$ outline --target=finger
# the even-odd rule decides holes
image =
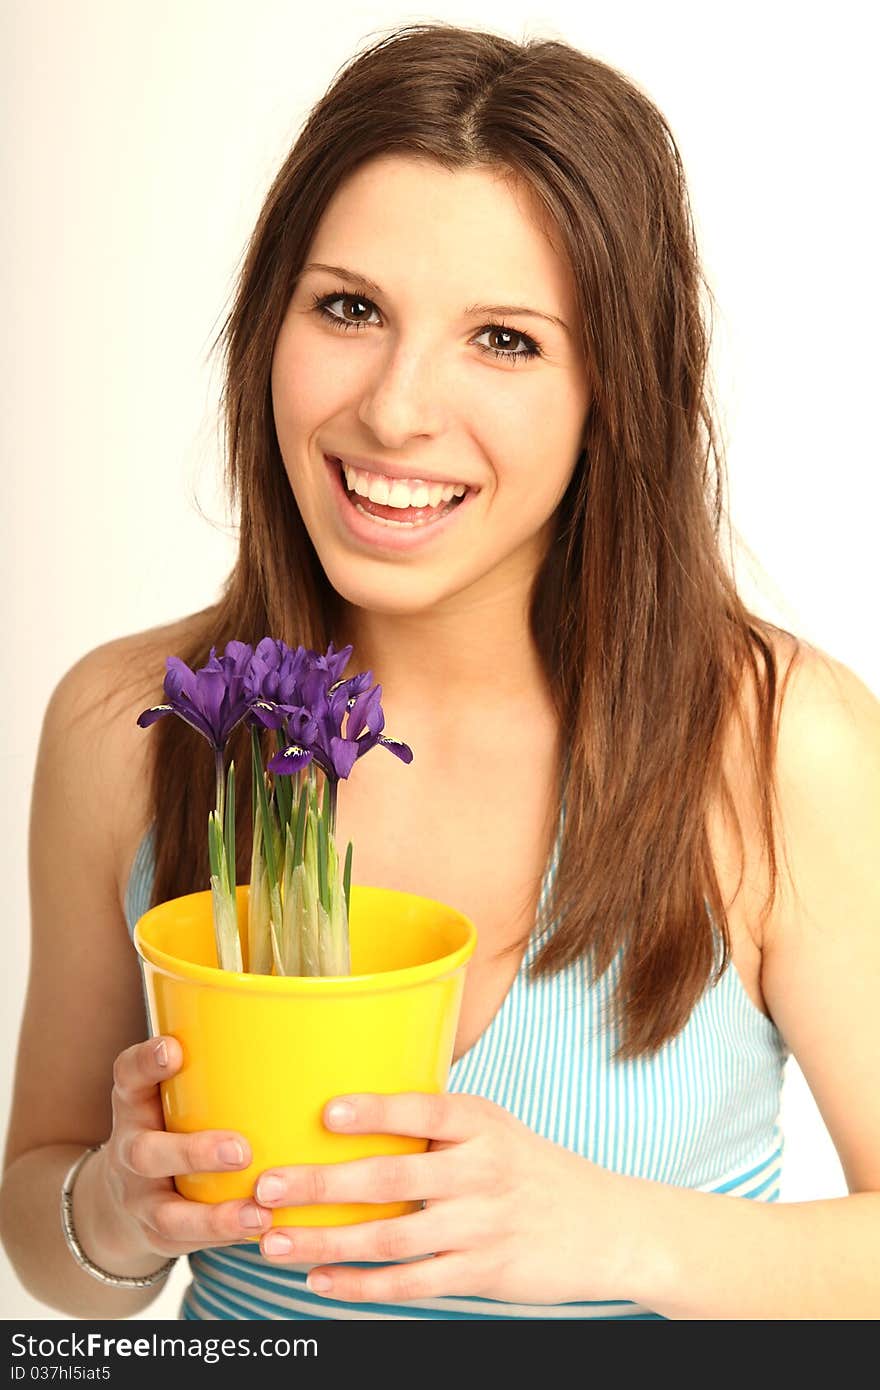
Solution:
[[[316,1268],[309,1272],[308,1287],[326,1298],[347,1302],[394,1303],[428,1299],[449,1295],[479,1295],[480,1290],[472,1255],[465,1253],[450,1253],[419,1261],[371,1271],[344,1265]]]
[[[113,1086],[119,1099],[132,1107],[155,1099],[155,1090],[160,1081],[175,1073],[182,1063],[182,1051],[178,1042],[172,1037],[160,1037],[132,1045],[117,1056],[113,1066]]]
[[[453,1149],[430,1154],[375,1156],[335,1164],[305,1165],[275,1168],[260,1174],[255,1189],[255,1197],[266,1206],[308,1205],[326,1203],[415,1201],[452,1196],[462,1191],[464,1178],[461,1163]]]
[[[261,1239],[261,1253],[277,1262],[293,1262],[314,1265],[355,1260],[386,1262],[427,1256],[449,1244],[449,1232],[441,1230],[441,1222],[436,1213],[426,1212],[385,1220],[371,1221],[337,1227],[276,1227],[267,1232]]]
[[[120,1137],[118,1148],[120,1161],[138,1176],[151,1179],[164,1178],[193,1173],[237,1171],[247,1167],[252,1161],[251,1148],[244,1137],[234,1132],[222,1130],[206,1130],[189,1133],[174,1133],[163,1130],[140,1128],[131,1130]]]
[[[491,1117],[493,1108],[480,1097],[462,1094],[406,1092],[386,1095],[366,1093],[336,1097],[325,1107],[324,1118],[326,1126],[337,1131],[378,1134],[395,1134],[458,1142],[471,1138]]]
[[[182,1246],[189,1250],[202,1248],[206,1245],[238,1243],[269,1229],[273,1215],[250,1199],[230,1201],[213,1204],[194,1201],[171,1192],[149,1195],[133,1205],[142,1224],[155,1235],[157,1245],[162,1244],[169,1248]]]

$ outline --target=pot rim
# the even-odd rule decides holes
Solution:
[[[471,957],[476,947],[477,935],[475,924],[464,914],[446,904],[440,904],[466,928],[466,938],[455,950],[430,961],[393,970],[338,976],[279,976],[227,970],[186,960],[145,940],[141,929],[142,923],[150,914],[166,904],[157,904],[140,917],[134,926],[133,941],[138,957],[155,972],[206,987],[236,992],[261,993],[277,997],[297,995],[315,998],[324,993],[334,996],[390,992],[443,980],[457,974]],[[438,901],[399,890],[352,884],[352,895],[356,891],[391,893],[432,903]],[[211,896],[209,890],[171,901],[184,901],[188,898]],[[237,885],[238,896],[248,890],[250,885]]]

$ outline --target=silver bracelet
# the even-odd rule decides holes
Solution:
[[[90,1155],[100,1152],[104,1145],[100,1144],[86,1149],[73,1164],[65,1177],[61,1193],[61,1223],[67,1245],[80,1267],[104,1284],[128,1288],[148,1288],[166,1277],[176,1262],[177,1257],[170,1258],[155,1272],[144,1276],[130,1277],[117,1275],[101,1268],[86,1255],[77,1237],[73,1222],[73,1191],[76,1179],[81,1168]]]

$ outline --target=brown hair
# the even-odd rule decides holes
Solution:
[[[770,866],[769,912],[776,886],[772,801],[778,674],[770,624],[745,609],[719,552],[723,462],[706,386],[709,339],[701,308],[702,277],[679,150],[662,115],[625,75],[559,40],[513,40],[473,29],[429,23],[399,27],[362,49],[339,73],[312,111],[264,200],[223,329],[226,478],[232,504],[240,509],[240,554],[217,603],[192,617],[188,641],[175,652],[195,668],[232,637],[254,643],[267,634],[322,651],[337,634],[337,602],[302,521],[282,464],[273,422],[269,365],[297,275],[324,210],[341,180],[365,159],[390,153],[433,160],[448,170],[484,167],[528,182],[575,274],[582,347],[594,390],[583,439],[585,450],[558,509],[558,534],[534,583],[529,621],[557,706],[566,752],[564,837],[549,909],[560,923],[531,966],[533,976],[551,974],[591,951],[597,977],[623,951],[616,1006],[622,1032],[618,1059],[648,1054],[679,1033],[711,978],[716,959],[709,909],[724,943],[718,978],[730,961],[730,933],[707,836],[707,812],[718,796],[731,811],[742,850],[740,823],[723,766],[724,741],[734,717],[742,721],[744,677],[751,679],[756,715],[749,732],[762,838]],[[214,764],[201,740],[181,721],[171,717],[157,724],[151,805],[159,828],[152,903],[207,886],[207,822],[214,795]],[[249,796],[238,796],[238,882],[250,876]],[[242,725],[230,745],[242,788],[250,784],[248,734]]]

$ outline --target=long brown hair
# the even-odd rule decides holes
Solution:
[[[771,625],[745,609],[719,550],[724,464],[710,402],[703,280],[679,151],[663,116],[628,77],[557,39],[517,42],[488,32],[434,23],[398,27],[356,53],[317,103],[269,190],[244,257],[231,309],[223,325],[225,462],[228,492],[240,515],[240,554],[216,604],[193,616],[177,654],[195,668],[233,637],[254,643],[267,634],[322,651],[337,634],[338,605],[300,516],[280,457],[270,397],[270,367],[276,338],[317,224],[340,181],[363,161],[393,152],[436,161],[448,171],[482,166],[527,181],[575,275],[582,346],[594,391],[583,441],[585,449],[558,510],[558,534],[534,583],[530,629],[556,702],[566,755],[564,836],[549,910],[559,923],[530,968],[534,976],[555,973],[589,951],[597,977],[622,952],[616,1009],[621,1031],[618,1059],[648,1055],[680,1032],[712,976],[717,959],[707,904],[724,946],[715,980],[730,962],[730,935],[707,836],[707,812],[718,796],[731,809],[742,849],[740,825],[723,766],[723,742],[750,679],[757,713],[749,734],[759,796],[760,831],[770,865],[769,911],[776,885],[772,799],[778,675]],[[214,798],[214,765],[201,741],[179,719],[157,724],[151,806],[159,829],[152,903],[207,887],[207,817]],[[249,796],[238,797],[238,882],[248,879],[251,853]],[[249,785],[249,738],[243,725],[230,745],[242,787]]]

